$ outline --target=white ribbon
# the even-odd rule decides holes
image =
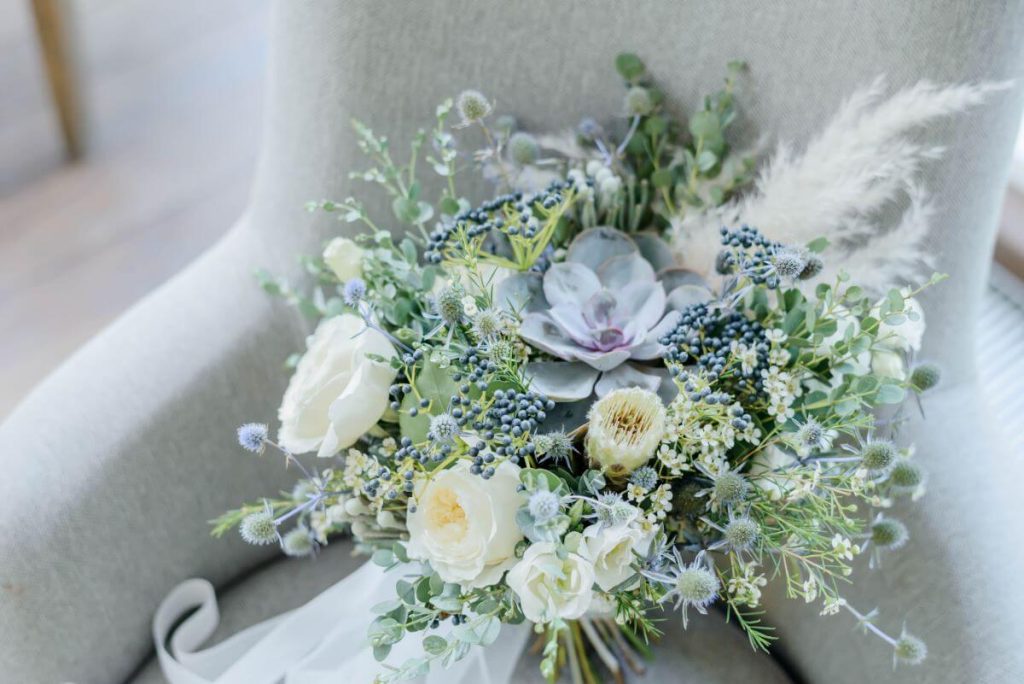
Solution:
[[[190,579],[177,586],[159,605],[151,626],[160,666],[169,684],[338,684],[368,684],[385,669],[374,658],[366,635],[374,605],[394,598],[395,575],[386,575],[382,569],[369,562],[304,605],[242,631],[207,649],[198,649],[216,630],[220,618],[214,588],[207,580]],[[503,625],[499,641],[486,648],[474,647],[470,654],[450,668],[434,667],[426,677],[416,680],[424,684],[508,684],[530,632],[526,624],[515,626]],[[394,646],[387,661],[395,666],[421,653],[421,635],[413,633]]]

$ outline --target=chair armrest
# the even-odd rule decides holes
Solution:
[[[247,458],[235,443],[234,426],[251,419],[271,423],[286,380],[281,362],[302,344],[301,321],[272,302],[255,283],[251,272],[261,258],[256,237],[240,225],[191,267],[151,295],[78,352],[31,394],[0,428],[0,654],[4,681],[104,683],[123,681],[151,650],[148,623],[158,602],[175,583],[198,574],[220,585],[278,550],[252,547],[236,538],[213,540],[206,521],[248,499],[285,488],[291,476],[274,458]]]

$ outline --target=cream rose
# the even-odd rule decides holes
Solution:
[[[372,354],[386,359],[395,356],[395,350],[386,337],[376,330],[368,329],[362,319],[352,314],[343,314],[322,321],[307,341],[307,351],[300,360],[285,392],[279,412],[280,425],[279,440],[282,446],[293,453],[317,451],[319,456],[328,457],[353,444],[379,421],[387,408],[390,387],[396,373],[387,363],[369,358]]]
[[[544,623],[556,618],[571,620],[582,617],[588,610],[593,599],[594,567],[590,560],[577,553],[568,552],[563,560],[558,556],[556,544],[549,542],[541,542],[528,547],[522,558],[508,573],[507,584],[517,594],[525,617],[535,623]]]
[[[772,444],[757,453],[751,461],[749,472],[753,485],[767,494],[772,501],[779,500],[792,489],[795,484],[794,480],[784,473],[789,468],[797,462],[797,458],[792,454]]]
[[[338,237],[329,242],[323,253],[323,260],[341,282],[345,282],[353,278],[362,276],[362,262],[364,250],[357,245],[351,239]]]
[[[612,526],[592,525],[583,531],[584,545],[580,551],[593,563],[596,584],[605,592],[609,592],[636,574],[631,566],[635,558],[634,553],[646,554],[653,535],[644,532],[633,524]]]
[[[515,547],[524,537],[515,522],[516,511],[525,501],[518,491],[520,467],[506,461],[501,464],[489,480],[471,473],[469,464],[463,461],[451,468],[437,473],[416,492],[417,507],[406,519],[410,538],[407,548],[410,557],[428,561],[444,581],[458,584],[467,589],[480,588],[498,583],[505,571],[515,563]]]
[[[885,348],[873,350],[871,358],[871,369],[873,373],[881,377],[886,377],[902,381],[906,379],[907,375],[902,353]]]
[[[919,351],[921,346],[925,327],[924,311],[915,298],[906,298],[904,302],[904,309],[903,314],[907,317],[900,324],[890,325],[884,322],[879,323],[877,338],[878,344],[894,351]],[[877,307],[872,313],[878,315]]]

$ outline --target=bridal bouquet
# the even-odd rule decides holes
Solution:
[[[374,218],[356,198],[311,205],[366,229],[354,239],[338,237],[306,265],[318,284],[309,296],[264,273],[262,284],[319,321],[294,369],[280,409],[277,436],[256,422],[238,428],[240,444],[251,452],[278,451],[303,474],[292,492],[244,506],[216,520],[216,535],[234,527],[251,544],[278,544],[290,556],[309,556],[343,533],[393,577],[394,593],[366,617],[367,641],[380,663],[379,682],[419,676],[495,642],[506,624],[532,624],[546,680],[598,681],[603,671],[641,670],[662,622],[717,608],[746,632],[753,647],[767,649],[775,637],[762,619],[762,591],[772,582],[793,599],[820,603],[822,615],[846,612],[891,648],[895,663],[918,664],[926,656],[925,642],[907,632],[883,631],[874,612],[861,613],[842,597],[858,555],[874,566],[908,540],[908,529],[889,509],[924,493],[925,470],[898,432],[907,411],[940,379],[935,365],[914,361],[924,329],[918,270],[930,266],[920,246],[932,208],[914,180],[922,163],[940,153],[906,136],[913,128],[980,102],[985,87],[917,85],[884,100],[881,81],[854,95],[800,157],[783,147],[755,180],[754,150],[736,154],[728,143],[739,64],[731,65],[724,86],[682,118],[674,117],[637,56],[625,54],[616,65],[626,85],[622,117],[603,126],[589,119],[565,135],[532,135],[494,112],[495,103],[475,90],[439,105],[433,129],[416,134],[407,163],[395,162],[389,140],[356,122],[359,143],[373,165],[353,176],[381,186],[392,198],[393,217]],[[455,186],[468,166],[498,188],[484,201],[472,204]],[[433,203],[416,175],[424,158],[442,191]],[[879,210],[902,198],[906,210],[894,225],[882,225]],[[419,643],[415,655],[392,663],[393,647],[407,639]]]

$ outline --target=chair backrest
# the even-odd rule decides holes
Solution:
[[[366,167],[349,123],[354,116],[391,137],[398,155],[417,126],[429,126],[435,104],[471,86],[496,99],[499,111],[513,113],[528,130],[558,130],[572,126],[583,116],[604,116],[620,111],[622,90],[612,66],[617,51],[639,52],[675,106],[685,110],[718,85],[728,60],[745,59],[751,68],[740,89],[740,140],[763,135],[800,144],[824,125],[847,95],[885,73],[894,89],[925,78],[940,82],[1016,79],[1021,75],[1022,2],[966,3],[960,1],[824,3],[808,0],[774,3],[728,0],[713,3],[666,1],[628,4],[603,0],[548,2],[544,0],[450,0],[430,3],[279,3],[275,12],[273,57],[267,103],[265,146],[253,197],[253,224],[280,259],[291,260],[297,252],[315,249],[324,237],[352,227],[302,212],[305,200],[360,195],[382,197],[374,207],[386,226],[391,213],[380,189],[348,178],[349,171]],[[926,353],[944,363],[957,380],[971,375],[971,333],[990,258],[998,210],[1020,112],[1020,83],[1011,92],[994,95],[987,105],[927,132],[937,143],[949,147],[945,158],[926,172],[925,183],[939,202],[930,245],[951,281],[929,297],[932,325]]]

